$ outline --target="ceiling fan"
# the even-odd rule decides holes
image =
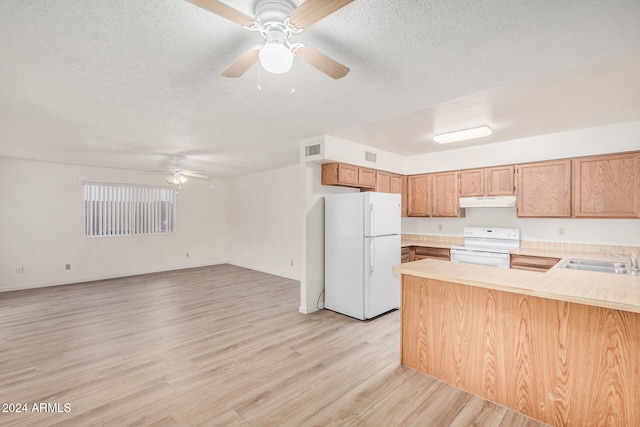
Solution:
[[[178,161],[183,157],[180,156],[172,156],[172,159],[175,163],[167,168],[162,168],[157,171],[151,172],[143,172],[139,174],[148,175],[166,175],[166,181],[170,184],[178,185],[181,189],[181,185],[187,182],[188,178],[209,179],[211,178],[202,171],[197,171],[187,170],[178,165]]]
[[[262,66],[266,71],[278,74],[287,72],[291,68],[294,56],[301,59],[334,79],[340,79],[348,74],[349,68],[312,48],[300,43],[290,43],[290,37],[307,29],[322,19],[335,12],[354,0],[307,0],[297,8],[288,0],[258,0],[255,7],[255,18],[251,18],[243,13],[217,0],[186,0],[191,3],[240,25],[251,31],[259,32],[265,41],[245,53],[222,73],[223,77],[234,78],[240,77],[254,64],[259,60]]]

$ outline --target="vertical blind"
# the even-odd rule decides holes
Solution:
[[[85,235],[86,237],[101,236],[112,236],[158,234],[174,233],[175,223],[176,190],[172,188],[162,187],[138,186],[134,185],[84,182]]]

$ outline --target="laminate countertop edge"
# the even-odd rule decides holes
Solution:
[[[393,266],[393,270],[398,273],[418,277],[513,293],[631,312],[640,313],[640,276],[620,275],[605,273],[578,271],[555,267],[544,273],[540,272],[501,268],[431,259],[425,259]]]

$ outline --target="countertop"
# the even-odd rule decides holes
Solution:
[[[394,271],[404,274],[479,287],[576,303],[640,313],[640,276],[571,270],[556,266],[544,273],[540,272],[511,269],[503,269],[487,266],[460,263],[431,259],[426,259],[394,266]],[[559,253],[552,254],[547,251],[529,250],[516,250],[521,254],[563,258],[567,257],[583,259],[593,259],[611,261],[619,261],[619,259],[610,255],[589,252]]]

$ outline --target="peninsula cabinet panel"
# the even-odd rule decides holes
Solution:
[[[431,174],[431,215],[434,217],[456,217],[460,216],[459,197],[458,171],[448,172]]]
[[[571,217],[571,159],[516,165],[517,183],[517,217]]]
[[[514,172],[514,168],[513,164],[508,166],[505,166],[486,168],[486,196],[497,196],[514,195],[515,193]]]
[[[478,169],[464,170],[460,171],[460,197],[477,197],[485,195],[485,168]]]
[[[640,313],[622,311],[429,279],[402,275],[401,325],[401,363],[435,378],[540,421],[555,426],[637,426],[640,418]]]
[[[574,216],[581,217],[636,218],[640,216],[640,154],[635,152],[630,154],[601,156],[573,159],[574,179]]]
[[[427,217],[431,215],[429,195],[430,185],[430,180],[431,176],[428,174],[423,174],[421,175],[413,175],[407,177],[407,204],[408,216],[413,217]]]
[[[380,171],[376,171],[376,180],[375,191],[385,193],[391,193],[391,174],[388,172]]]

